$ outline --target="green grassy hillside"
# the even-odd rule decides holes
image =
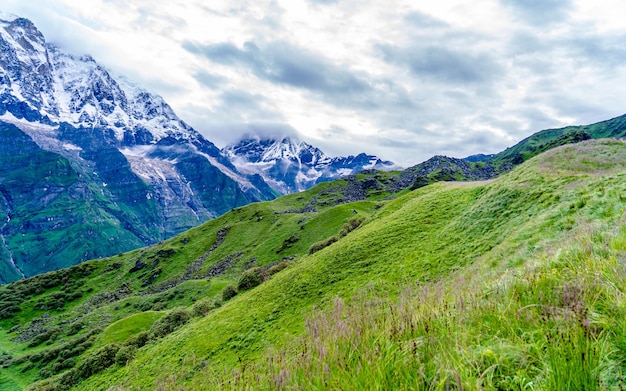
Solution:
[[[374,185],[362,201],[349,203],[351,181],[338,181],[270,202],[246,206],[155,246],[0,287],[0,362],[0,384],[3,390],[72,388],[82,390],[193,389],[621,389],[626,346],[625,267],[626,143],[603,140],[559,147],[532,159],[508,174],[488,182],[435,184],[388,199],[389,193]]]
[[[570,126],[562,128],[542,130],[521,141],[517,144],[485,160],[492,163],[496,167],[500,167],[504,165],[517,165],[539,154],[558,146],[566,144],[579,142],[584,140],[591,139],[613,138],[618,139],[626,136],[626,115],[622,115],[608,120],[588,125],[576,126]]]

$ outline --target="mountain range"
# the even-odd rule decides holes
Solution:
[[[279,195],[308,188],[316,183],[378,164],[380,168],[387,164],[365,155],[332,160],[308,145],[324,161],[311,167],[302,154],[297,163],[287,167],[284,160],[263,161],[265,169],[274,162],[275,169],[256,170],[242,164],[241,147],[222,151],[178,117],[163,99],[121,76],[115,76],[89,56],[74,56],[47,42],[41,32],[27,18],[5,17],[0,22],[0,161],[0,283],[9,281],[155,243],[250,202],[270,200]],[[289,141],[293,146],[305,144]]]
[[[329,157],[316,147],[292,137],[269,138],[251,135],[221,150],[178,117],[163,99],[121,76],[114,76],[91,57],[71,55],[46,42],[40,31],[27,18],[5,17],[0,22],[0,45],[3,55],[0,59],[0,284],[96,258],[108,256],[158,242],[248,203],[269,200],[341,177],[347,178],[343,202],[359,201],[371,190],[394,194],[406,189],[416,189],[438,181],[485,180],[494,178],[540,153],[564,144],[602,137],[620,138],[626,136],[626,115],[591,125],[544,130],[497,154],[471,156],[465,159],[438,156],[403,170],[392,163],[364,153],[346,157]],[[356,173],[371,173],[367,181],[359,180]]]
[[[371,169],[389,171],[400,168],[393,163],[384,161],[374,156],[363,153],[356,156],[340,157],[329,157],[319,149],[303,141],[295,140],[290,137],[271,138],[245,137],[236,144],[230,145],[223,149],[224,153],[241,172],[261,175],[265,181],[282,194],[287,194],[305,190],[316,184]]]

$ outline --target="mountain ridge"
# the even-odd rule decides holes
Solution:
[[[14,279],[21,273],[28,275],[151,244],[187,229],[236,207],[255,201],[273,199],[278,194],[258,176],[241,174],[221,153],[217,147],[180,119],[163,99],[124,79],[117,80],[91,57],[70,55],[48,42],[30,20],[18,17],[0,22],[0,44],[4,55],[0,62],[0,120],[6,135],[16,137],[29,145],[29,154],[12,155],[10,148],[0,147],[1,160],[9,162],[19,157],[22,162],[11,167],[27,166],[35,176],[29,187],[2,187],[6,198],[13,200],[3,217],[4,250],[11,254],[0,259],[0,282]],[[18,203],[26,195],[49,189],[37,183],[44,183],[50,173],[28,163],[43,153],[67,168],[65,182],[83,190],[79,194],[62,189],[37,201],[33,199]],[[40,216],[58,221],[60,225],[53,225],[62,235],[28,222],[39,220]],[[74,251],[61,254],[60,246]],[[92,242],[84,233],[94,232]]]
[[[0,61],[0,121],[5,144],[0,146],[0,163],[7,167],[30,167],[35,176],[20,186],[0,184],[0,235],[2,239],[0,262],[0,283],[79,262],[141,247],[162,240],[247,203],[268,200],[342,176],[346,179],[341,202],[361,200],[372,191],[393,196],[404,189],[416,189],[438,181],[480,180],[494,178],[538,154],[559,145],[602,137],[624,137],[626,133],[626,115],[591,125],[541,131],[494,156],[476,156],[468,160],[437,156],[401,171],[391,163],[366,154],[332,158],[307,143],[287,138],[264,138],[256,136],[221,150],[179,118],[162,98],[123,78],[114,77],[91,57],[71,55],[46,42],[43,35],[27,18],[5,17],[0,23],[0,45],[5,55]],[[30,154],[15,154],[10,145],[12,137]],[[4,176],[15,183],[15,174],[6,172]],[[26,200],[24,194],[39,194],[38,198]],[[51,175],[57,166],[64,177]],[[42,168],[32,165],[35,161],[44,162]],[[396,171],[375,173],[376,168]]]
[[[343,159],[330,159],[327,164],[339,166],[337,170],[310,166],[306,156],[298,156],[298,166],[306,169],[277,170],[268,176],[266,171],[236,167],[230,159],[211,142],[177,116],[164,99],[122,76],[114,75],[89,55],[72,55],[49,43],[31,21],[20,16],[0,16],[0,47],[4,54],[0,61],[0,121],[7,137],[12,134],[28,146],[29,155],[20,153],[21,164],[8,164],[12,167],[29,166],[38,180],[10,189],[0,183],[6,197],[13,200],[0,218],[4,223],[0,231],[6,254],[0,258],[0,283],[5,283],[24,275],[28,276],[87,260],[105,256],[155,243],[250,202],[271,200],[282,193],[303,190],[318,182],[355,172],[367,165],[367,155]],[[67,167],[68,178],[58,180],[81,191],[58,188],[35,203],[16,193],[18,188],[27,194],[49,191],[47,186],[38,186],[51,175],[28,163],[42,154],[49,156],[48,161]],[[324,160],[323,153],[310,145],[289,141],[299,154],[319,155]],[[29,224],[44,218],[57,221],[53,232],[44,230],[45,224]],[[0,160],[14,161],[9,148],[0,147]],[[289,162],[293,154],[281,162]]]
[[[298,140],[288,136],[282,137],[262,137],[249,135],[243,137],[239,142],[227,146],[221,150],[241,171],[259,174],[283,195],[304,190],[316,184],[344,176],[356,174],[362,171],[374,169],[388,171],[400,168],[393,163],[382,160],[374,156],[363,153],[356,156],[338,157],[330,157],[320,150],[304,141]]]

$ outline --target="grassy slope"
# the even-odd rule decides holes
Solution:
[[[93,340],[87,352],[95,350],[110,340],[110,324],[142,311],[163,311],[179,306],[189,306],[202,297],[220,297],[222,289],[228,284],[235,283],[243,270],[248,267],[270,265],[306,254],[311,244],[338,233],[347,220],[356,216],[367,216],[373,212],[380,198],[386,198],[390,193],[375,192],[370,200],[347,205],[337,204],[343,197],[344,181],[334,183],[325,183],[305,193],[284,197],[275,202],[253,204],[233,211],[200,227],[146,249],[140,249],[106,259],[87,262],[72,268],[46,274],[0,287],[0,312],[11,306],[18,306],[21,310],[7,319],[0,319],[0,380],[5,382],[2,389],[20,389],[39,379],[49,377],[52,365],[63,361],[60,357],[45,365],[38,362],[30,369],[27,361],[15,363],[15,359],[36,353],[46,353],[82,338],[93,330],[105,328],[104,333]],[[28,347],[34,336],[45,331],[53,332],[51,338],[34,347]],[[25,335],[26,342],[20,342],[15,339]],[[70,358],[80,361],[81,354]],[[190,272],[190,265],[195,264],[196,268]]]
[[[588,125],[578,126],[571,126],[563,128],[552,129],[548,129],[540,131],[523,140],[517,144],[497,154],[488,160],[497,166],[505,162],[513,162],[516,155],[526,160],[556,146],[568,143],[580,141],[580,135],[585,134],[593,139],[612,138],[623,138],[626,134],[626,114],[612,119]],[[576,133],[579,137],[578,139],[572,139]]]
[[[407,366],[407,373],[423,373],[424,383],[442,389],[454,383],[475,387],[501,387],[508,389],[535,387],[553,389],[559,381],[581,373],[578,385],[609,387],[620,376],[618,363],[624,360],[623,328],[612,317],[624,315],[623,285],[617,277],[624,271],[616,261],[622,252],[625,233],[619,228],[624,212],[626,148],[622,142],[604,141],[556,149],[488,184],[438,184],[407,194],[376,212],[364,226],[316,255],[301,258],[296,264],[271,280],[169,336],[140,350],[136,359],[125,367],[115,367],[79,385],[78,389],[104,389],[115,383],[129,389],[159,385],[172,389],[188,383],[193,389],[225,386],[224,382],[235,382],[242,363],[261,369],[239,386],[258,380],[260,388],[271,388],[283,365],[263,365],[269,346],[301,346],[293,339],[305,331],[305,320],[313,308],[328,308],[337,295],[348,300],[366,287],[390,294],[391,302],[407,285],[424,289],[441,283],[441,292],[410,299],[422,303],[409,318],[436,318],[437,336],[445,342],[448,328],[456,333],[457,349],[436,349],[424,350],[432,355]],[[318,372],[296,374],[289,380],[299,388],[350,387],[340,363],[318,368]],[[379,381],[378,386],[385,389],[385,364],[392,362],[389,357],[369,358],[370,366],[381,368],[382,377],[367,372],[362,381]],[[459,300],[469,303],[475,312],[459,312]],[[369,343],[380,344],[394,339],[383,334]],[[310,379],[323,378],[325,373],[331,383],[312,384]],[[571,339],[566,343],[551,343],[551,338]],[[517,365],[525,372],[517,374],[509,371]],[[402,381],[403,377],[392,378],[391,385]],[[556,361],[573,353],[572,360]],[[287,355],[284,362],[294,361],[294,355]],[[323,338],[332,338],[332,326]],[[501,300],[516,308],[512,312]],[[534,283],[545,284],[535,291]],[[493,369],[503,367],[502,374]]]
[[[130,315],[138,318],[144,330],[156,317],[155,312],[136,313],[190,305],[200,297],[215,297],[256,257],[256,265],[267,265],[296,254],[289,267],[260,286],[239,295],[221,307],[164,338],[137,350],[137,357],[126,366],[116,366],[79,384],[76,389],[106,389],[114,384],[126,389],[163,387],[167,389],[190,388],[273,388],[280,384],[296,388],[383,388],[399,384],[423,384],[435,389],[462,384],[467,388],[499,387],[503,389],[550,388],[566,370],[589,375],[596,384],[616,384],[626,331],[607,315],[624,316],[622,269],[616,262],[625,249],[626,234],[619,228],[624,214],[626,148],[622,142],[602,141],[555,149],[488,183],[441,183],[414,191],[384,204],[374,200],[333,207],[339,184],[324,184],[311,191],[239,209],[155,247],[77,266],[66,280],[83,282],[78,288],[62,284],[50,289],[69,291],[80,289],[84,295],[66,303],[63,311],[33,310],[33,305],[53,292],[26,295],[16,317],[0,322],[0,345],[5,353],[17,356],[53,348],[74,337],[59,334],[50,344],[29,348],[12,340],[17,334],[8,330],[50,313],[54,323],[81,321],[86,327],[76,335],[80,336],[97,326],[109,327],[92,342],[91,351],[113,340],[121,341],[133,324],[128,320],[112,324]],[[175,280],[190,262],[208,252],[228,226],[223,243],[210,252],[197,274],[232,259],[224,273],[211,279],[189,280],[163,292],[142,296],[147,290]],[[38,378],[38,367],[21,372],[28,364],[13,364],[0,370],[2,389],[20,389]],[[369,221],[338,242],[310,256],[304,256],[310,244],[336,234],[355,211]],[[582,347],[592,365],[573,367],[552,362],[555,357],[577,354]],[[102,292],[118,292],[124,282],[131,293],[109,303]],[[0,292],[17,292],[34,279],[0,288]],[[549,338],[576,338],[577,345],[553,344]],[[339,334],[353,320],[364,332]],[[317,212],[287,213],[311,204],[314,199]],[[298,240],[277,254],[295,231]],[[137,272],[128,271],[140,258],[145,266]],[[295,358],[317,351],[307,363]],[[150,285],[142,287],[158,270],[158,275]],[[577,322],[558,323],[567,316]],[[566,331],[552,335],[550,329]],[[88,279],[76,276],[90,272]],[[519,375],[510,368],[522,368]]]

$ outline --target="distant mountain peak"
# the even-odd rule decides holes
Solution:
[[[0,11],[0,21],[8,22],[12,22],[15,20],[20,18],[20,17],[14,14],[9,13],[2,11]]]
[[[318,183],[357,173],[366,169],[392,170],[398,168],[395,164],[364,153],[355,156],[341,157],[330,157],[318,148],[306,142],[292,136],[264,137],[256,135],[246,135],[239,142],[225,147],[222,151],[240,171],[260,175],[277,190],[284,194],[302,191]]]
[[[156,143],[167,136],[178,139],[197,140],[203,137],[180,119],[162,97],[152,93],[123,77],[114,76],[89,55],[76,56],[65,52],[53,45],[46,43],[43,35],[28,19],[18,18],[8,22],[0,23],[0,44],[3,54],[0,64],[0,94],[5,102],[15,102],[10,110],[16,117],[39,121],[45,118],[47,122],[58,124],[65,122],[78,127],[89,128],[98,126],[110,129],[113,137],[110,141],[123,144],[136,142],[138,132],[141,142]]]

